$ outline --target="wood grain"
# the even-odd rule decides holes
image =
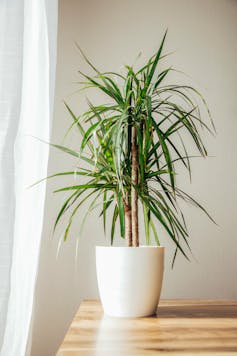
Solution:
[[[214,356],[237,355],[237,301],[211,300],[161,300],[156,316],[145,318],[130,319],[120,318],[111,318],[103,315],[101,304],[97,301],[83,301],[75,317],[56,356],[117,356],[166,355],[173,356],[186,355],[184,356],[201,355]]]

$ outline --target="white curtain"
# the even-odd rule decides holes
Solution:
[[[37,137],[49,142],[53,107],[54,80],[56,60],[57,14],[57,0],[0,0],[0,344],[1,356],[21,356],[30,355],[30,337],[35,285],[36,281],[42,229],[46,184],[42,184],[27,190],[28,186],[47,174],[49,147],[32,137]]]

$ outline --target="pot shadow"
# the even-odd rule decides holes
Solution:
[[[232,301],[220,302],[218,300],[210,302],[197,302],[197,305],[193,304],[185,303],[184,300],[181,306],[179,301],[175,306],[175,303],[171,305],[166,305],[161,303],[158,308],[155,317],[160,318],[237,318],[237,303]]]

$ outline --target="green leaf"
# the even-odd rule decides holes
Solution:
[[[74,123],[77,127],[82,136],[86,135],[85,134],[85,131],[79,121],[79,120],[74,114],[70,108],[65,101],[64,104],[66,107],[72,118]],[[91,143],[89,142],[88,141],[88,146],[91,152],[93,153],[93,147]],[[65,136],[67,136],[68,132],[67,132]],[[70,131],[71,127],[69,130]]]
[[[154,85],[154,90],[156,89],[166,76],[170,71],[171,69],[171,67],[161,72],[158,76],[157,80]]]
[[[99,216],[101,217],[103,214],[103,219],[104,231],[106,234],[106,221],[107,223],[106,217],[107,211],[110,206],[114,200],[114,195],[113,195],[105,202],[103,199],[103,209],[100,214]]]
[[[84,184],[71,186],[58,189],[53,192],[55,193],[70,190],[90,189],[97,188],[108,188],[113,189],[114,187],[113,185],[107,184],[96,183],[94,184]]]
[[[151,218],[150,224],[154,235],[155,241],[158,246],[160,246],[160,242],[158,236],[154,223],[153,222]]]
[[[113,245],[114,239],[115,226],[118,215],[118,209],[117,204],[114,209],[113,218],[112,217],[111,233],[111,245]]]
[[[95,191],[92,191],[92,192],[82,199],[77,205],[74,209],[71,214],[67,225],[64,233],[64,241],[66,241],[67,237],[71,227],[73,220],[73,219],[79,208],[89,197],[95,193]],[[79,194],[77,197],[78,198]]]
[[[152,119],[153,125],[155,129],[159,139],[160,144],[162,148],[167,165],[169,172],[169,174],[171,185],[174,191],[175,186],[174,177],[174,170],[173,166],[172,161],[169,150],[165,141],[165,138],[155,121],[156,120]]]
[[[67,210],[69,206],[69,204],[71,201],[75,196],[78,197],[78,192],[73,192],[73,194],[69,196],[64,203],[61,208],[57,216],[54,224],[54,230],[53,228],[54,232],[62,216]],[[80,192],[80,194],[83,193],[83,192],[84,191]]]
[[[93,132],[95,132],[97,128],[100,124],[100,122],[98,122],[96,123],[89,128],[86,132],[83,138],[80,150],[80,153],[82,153],[86,145],[90,139],[93,134]]]
[[[107,191],[104,191],[103,200],[103,221],[104,233],[106,233],[106,215],[107,199]]]
[[[167,174],[170,172],[167,170],[158,170],[156,171],[152,171],[148,173],[146,173],[146,179],[150,178],[155,177],[162,174]]]
[[[155,57],[154,61],[148,74],[146,82],[144,87],[144,91],[142,92],[146,93],[148,88],[150,84],[154,74],[160,58],[161,56],[162,51],[166,37],[167,33],[167,29],[163,37],[161,44]]]
[[[60,150],[63,151],[63,152],[73,156],[79,158],[79,153],[73,150],[72,150],[69,148],[61,145],[49,143],[50,145],[51,146]]]
[[[120,231],[121,237],[123,237],[124,239],[125,233],[125,216],[123,202],[122,193],[120,192],[118,192],[118,209],[120,221]]]
[[[151,223],[150,215],[150,211],[144,203],[143,206],[144,222],[145,227],[146,243],[148,245],[150,245],[150,221]]]

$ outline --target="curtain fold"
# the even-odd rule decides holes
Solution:
[[[0,334],[1,356],[24,356],[30,354],[29,340],[34,299],[34,293],[37,274],[43,219],[46,183],[41,184],[31,189],[26,189],[29,185],[47,175],[47,169],[49,150],[49,146],[39,141],[36,137],[50,142],[50,131],[52,122],[54,82],[56,62],[57,14],[57,0],[2,0],[0,4],[0,77],[0,159],[1,166],[0,177],[0,324]]]

